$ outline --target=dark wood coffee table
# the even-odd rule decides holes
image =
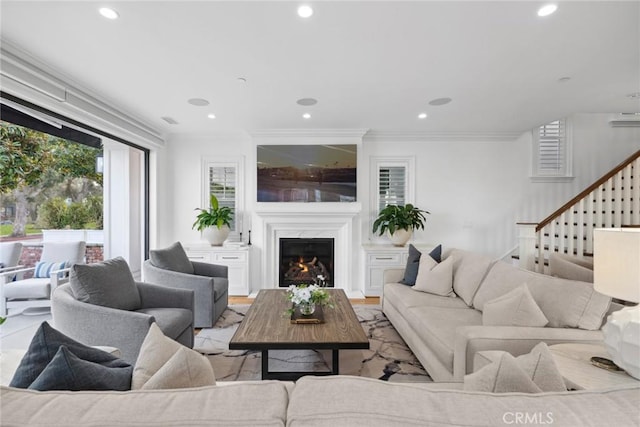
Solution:
[[[229,344],[229,349],[252,350],[262,350],[262,379],[295,380],[305,375],[339,375],[339,359],[338,350],[343,349],[369,349],[369,341],[344,291],[340,289],[329,289],[334,308],[324,307],[324,324],[292,324],[289,316],[283,314],[292,304],[286,300],[286,289],[267,289],[259,292]],[[268,355],[269,350],[281,350],[284,349],[292,350],[305,349],[332,349],[332,371],[297,372],[269,372]]]

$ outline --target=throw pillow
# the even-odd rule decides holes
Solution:
[[[215,378],[213,370],[210,363],[207,358],[193,350],[183,346],[174,353],[168,361],[154,374],[149,379],[142,387],[142,389],[170,389],[200,387],[210,385],[215,385]]]
[[[67,264],[66,262],[45,262],[41,261],[36,264],[34,272],[34,278],[51,278],[51,271],[61,270],[66,268]],[[59,273],[59,277],[63,274]]]
[[[566,391],[565,383],[545,343],[541,342],[533,348],[529,354],[514,358],[511,354],[504,352],[498,361],[485,366],[473,374],[465,375],[464,380],[464,390],[500,393],[515,392],[534,393],[560,391]]]
[[[80,343],[68,337],[50,326],[47,322],[43,322],[36,332],[10,383],[10,387],[27,388],[32,384],[54,357],[61,346],[64,346],[81,359],[99,364],[108,367],[117,368],[130,367],[131,365],[109,353]]]
[[[208,360],[195,351],[185,347],[164,335],[155,322],[150,328],[142,344],[134,369],[132,377],[132,389],[159,388],[165,385],[181,384],[187,387],[196,387],[215,384],[215,377],[211,366]],[[196,379],[192,375],[185,376],[183,369],[178,369],[178,365],[197,367]],[[178,354],[182,348],[193,354]],[[206,364],[202,364],[203,359]]]
[[[439,264],[429,256],[421,258],[416,283],[411,289],[443,296],[455,296],[453,289],[453,269],[454,259],[451,255]]]
[[[409,251],[403,279],[401,279],[399,283],[412,286],[415,285],[417,274],[418,274],[419,264],[421,256],[421,252],[411,244],[409,246]],[[430,257],[434,259],[437,263],[441,262],[442,245],[438,245],[437,247],[432,250],[429,254]]]
[[[543,327],[548,324],[548,320],[542,311],[536,303],[526,284],[524,284],[519,287],[499,297],[485,303],[483,313],[483,325],[496,326],[518,326]]]
[[[189,274],[194,274],[194,269],[180,242],[176,242],[165,249],[151,250],[150,253],[150,262],[156,267],[167,270]]]
[[[125,310],[136,310],[140,308],[141,300],[134,279],[127,263],[121,256],[116,258],[93,264],[76,264],[71,268],[70,285],[76,299],[90,304]]]
[[[40,374],[28,388],[34,390],[42,391],[53,390],[68,390],[72,391],[89,390],[115,390],[120,391],[129,390],[131,385],[131,379],[133,367],[129,365],[117,367],[105,366],[94,362],[83,360],[71,352],[68,347],[61,345],[53,358]]]

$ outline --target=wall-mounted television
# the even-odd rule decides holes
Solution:
[[[257,202],[355,202],[357,190],[357,145],[348,145],[257,145]]]

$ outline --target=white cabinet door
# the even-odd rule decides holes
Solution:
[[[365,296],[381,296],[382,294],[384,283],[383,275],[385,270],[393,268],[405,268],[408,257],[408,245],[403,247],[396,247],[389,245],[363,245],[363,249],[365,253],[365,277],[364,290]],[[428,253],[433,247],[420,245],[418,248],[422,253]]]
[[[190,260],[228,266],[229,295],[240,296],[249,296],[249,279],[250,247],[238,248],[233,248],[217,247],[198,245],[192,245],[190,246],[185,246],[185,250]]]

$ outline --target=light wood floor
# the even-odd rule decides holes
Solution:
[[[380,304],[380,297],[366,297],[359,299],[350,299],[351,304],[365,304],[376,305]],[[251,304],[254,300],[253,298],[236,296],[230,296],[229,299],[229,304]]]

